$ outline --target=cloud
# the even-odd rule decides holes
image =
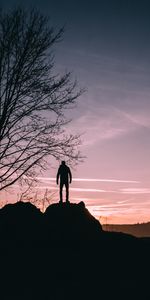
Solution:
[[[150,192],[150,188],[123,188],[125,189],[121,189],[120,192],[123,194],[149,194]]]
[[[143,110],[137,111],[139,110],[132,112],[133,111],[127,112],[124,111],[124,115],[131,123],[137,125],[135,126],[139,128],[141,127],[150,128],[150,122],[149,113],[149,109],[146,110],[146,108],[142,111]]]
[[[130,180],[126,180],[112,179],[91,178],[73,178],[73,181],[80,182],[103,182],[118,183],[139,183],[139,181]],[[46,182],[47,181],[56,181],[56,178],[52,177],[37,177],[38,180],[41,180]]]
[[[126,113],[126,111],[118,109],[113,106],[109,105],[105,107],[101,107],[98,103],[93,103],[91,110],[85,109],[84,114],[79,117],[75,120],[72,121],[68,128],[69,132],[75,132],[83,133],[82,137],[83,145],[86,146],[93,146],[100,142],[118,138],[124,135],[129,134],[133,132],[139,128],[141,122],[135,122],[134,118],[130,114]]]
[[[70,191],[79,192],[92,192],[105,193],[109,191],[107,191],[102,189],[86,188],[81,188],[75,187],[77,188],[70,187]],[[58,187],[50,186],[36,186],[35,189],[47,189],[54,190],[58,190]]]

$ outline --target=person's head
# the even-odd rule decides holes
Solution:
[[[66,162],[64,161],[61,162],[62,165],[66,165]]]

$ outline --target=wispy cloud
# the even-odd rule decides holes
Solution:
[[[128,112],[129,111],[124,111],[123,113],[126,118],[133,124],[135,124],[136,128],[143,127],[150,128],[150,122],[149,113],[149,109],[145,110],[147,109],[141,110],[143,109],[136,109],[136,110]]]
[[[149,194],[150,192],[150,188],[124,188],[120,190],[121,193],[126,194]]]
[[[131,133],[137,130],[139,126],[143,126],[144,122],[141,117],[141,121],[137,121],[141,116],[139,115],[138,119],[132,115],[125,111],[110,105],[107,105],[104,107],[99,106],[97,102],[93,103],[94,108],[89,110],[85,110],[83,115],[82,115],[72,122],[69,126],[69,130],[72,131],[75,127],[77,132],[83,133],[82,140],[84,146],[95,146],[97,143],[120,137],[127,134]]]
[[[70,191],[79,192],[88,192],[93,193],[91,192],[105,193],[109,191],[101,189],[87,188],[81,188],[75,187],[77,188],[70,187]],[[47,189],[54,190],[58,190],[58,187],[50,186],[37,186],[34,188],[39,189]],[[110,191],[108,192],[112,192],[114,191]]]
[[[139,181],[129,180],[125,180],[113,179],[93,178],[73,178],[73,181],[80,182],[103,182],[118,183],[139,183]],[[41,180],[46,182],[47,181],[56,181],[56,178],[52,177],[37,177],[38,180]]]

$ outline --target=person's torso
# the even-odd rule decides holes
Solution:
[[[67,166],[60,166],[59,175],[60,173],[60,180],[64,182],[67,182],[68,181],[69,169]]]

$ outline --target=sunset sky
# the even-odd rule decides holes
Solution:
[[[75,109],[67,114],[73,118],[67,129],[70,133],[83,133],[81,151],[86,157],[83,163],[72,170],[74,180],[70,188],[70,201],[75,202],[84,201],[91,213],[105,223],[130,223],[150,221],[150,111],[150,1],[123,1],[119,0],[107,1],[68,1],[31,0],[9,1],[1,0],[1,7],[8,8],[18,3],[28,7],[36,7],[50,16],[52,25],[59,27],[65,25],[65,32],[63,41],[58,44],[55,52],[56,70],[60,72],[70,70],[78,81],[80,86],[85,88],[86,92],[81,96]],[[42,184],[36,188],[43,192],[46,188],[57,192],[56,199],[58,194],[58,189],[55,183],[55,178],[59,162],[50,161],[44,178],[40,178]],[[11,194],[5,193],[5,197],[9,200]]]

